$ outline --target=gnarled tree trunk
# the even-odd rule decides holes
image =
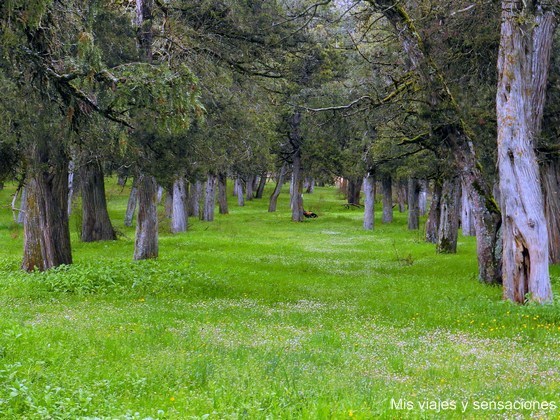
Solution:
[[[461,194],[461,222],[462,234],[465,236],[475,236],[474,220],[471,202],[470,202],[466,186],[462,183]]]
[[[303,183],[301,161],[301,154],[299,148],[294,155],[293,160],[293,165],[291,189],[291,199],[292,221],[296,222],[300,222],[304,220],[303,211]]]
[[[543,112],[539,107],[539,101],[544,103],[547,75],[555,21],[554,14],[544,12],[540,7],[529,6],[522,0],[503,0],[502,8],[501,36],[498,63],[497,115],[498,121],[498,163],[502,201],[503,239],[503,264],[504,298],[522,303],[528,299],[539,302],[546,302],[552,299],[549,271],[548,235],[537,161],[534,149],[534,139],[539,130]]]
[[[188,215],[193,217],[200,218],[200,204],[202,193],[202,183],[200,180],[196,180],[191,186],[189,190],[188,199]]]
[[[157,258],[158,254],[158,228],[157,205],[157,198],[158,186],[154,177],[147,174],[140,174],[138,181],[138,210],[134,259],[139,260]]]
[[[247,178],[246,185],[246,200],[249,201],[253,200],[254,196],[254,186],[255,176],[250,174]]]
[[[408,180],[408,230],[414,230],[419,229],[419,201],[420,185],[418,179],[410,177]]]
[[[107,208],[103,169],[98,161],[90,159],[79,168],[82,199],[82,219],[81,240],[84,242],[89,242],[109,240],[116,240],[116,235],[110,220]]]
[[[281,192],[282,187],[284,183],[287,168],[287,164],[288,163],[284,162],[277,175],[275,189],[271,195],[269,205],[268,212],[275,212],[277,205],[277,200]]]
[[[436,244],[438,240],[438,233],[440,224],[441,208],[442,187],[442,183],[440,179],[434,179],[434,188],[432,194],[432,198],[427,220],[426,223],[426,240],[427,242]]]

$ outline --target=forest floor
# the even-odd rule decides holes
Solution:
[[[159,260],[132,262],[134,229],[122,226],[128,190],[122,191],[111,178],[106,185],[111,216],[121,235],[117,242],[79,243],[79,218],[75,210],[71,223],[75,264],[46,272],[27,274],[20,271],[23,229],[12,222],[9,206],[12,185],[0,193],[0,418],[113,418],[118,419],[249,418],[417,418],[560,417],[560,300],[549,306],[516,306],[501,300],[501,288],[486,286],[476,280],[475,238],[460,236],[457,255],[436,255],[433,245],[423,242],[423,231],[407,232],[405,215],[395,211],[395,223],[383,226],[377,218],[374,232],[363,231],[360,209],[346,209],[334,188],[317,188],[314,194],[305,196],[305,207],[320,217],[297,224],[291,222],[286,195],[281,196],[277,213],[267,213],[268,199],[253,200],[240,209],[232,198],[229,215],[217,215],[211,224],[191,219],[190,232],[172,236],[162,210]],[[560,267],[551,267],[555,295],[560,294]]]

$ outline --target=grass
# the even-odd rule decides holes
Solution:
[[[319,214],[319,218],[299,224],[290,222],[287,197],[281,197],[278,213],[266,213],[267,200],[253,200],[241,209],[231,200],[231,214],[206,223],[191,219],[190,232],[171,236],[165,219],[162,215],[159,260],[132,262],[134,230],[122,226],[127,194],[108,179],[109,212],[122,238],[112,243],[79,243],[76,215],[71,222],[75,264],[42,273],[21,273],[22,229],[12,222],[9,209],[1,207],[0,225],[0,417],[39,419],[109,418],[113,419],[260,418],[423,418],[532,417],[551,418],[560,416],[560,304],[517,306],[502,301],[500,288],[481,285],[476,279],[475,238],[461,237],[457,255],[436,255],[433,246],[423,241],[422,232],[407,232],[405,216],[396,212],[393,225],[377,224],[374,232],[362,231],[360,210],[345,209],[333,188],[317,188],[314,194],[305,196],[306,208]],[[559,267],[551,267],[554,291],[559,294]],[[9,204],[13,186],[0,191],[0,203]]]

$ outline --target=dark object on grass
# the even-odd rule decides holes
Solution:
[[[314,212],[306,211],[304,209],[303,213],[304,217],[309,218],[316,218],[318,217],[317,214],[313,213]]]

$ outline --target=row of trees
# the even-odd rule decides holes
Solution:
[[[91,0],[86,2],[41,0],[34,2],[4,2],[0,7],[0,77],[6,93],[0,104],[2,178],[16,177],[25,188],[25,244],[23,269],[44,269],[72,262],[68,226],[69,167],[74,167],[82,198],[82,240],[113,240],[115,236],[106,208],[103,180],[107,170],[134,180],[128,214],[138,205],[135,259],[157,257],[157,185],[166,189],[174,233],[186,230],[189,194],[193,204],[203,188],[208,199],[202,218],[212,220],[214,195],[218,194],[221,213],[227,212],[226,179],[234,179],[239,202],[252,195],[254,181],[275,173],[277,185],[269,206],[272,212],[283,182],[290,176],[292,220],[303,221],[303,192],[316,182],[331,182],[340,176],[347,180],[349,205],[358,205],[361,188],[365,192],[364,229],[373,229],[374,184],[379,181],[385,197],[383,221],[390,222],[393,188],[401,199],[408,194],[410,228],[418,228],[418,202],[422,208],[428,178],[433,189],[426,239],[436,243],[439,252],[455,252],[458,202],[463,201],[464,221],[472,221],[472,231],[476,234],[479,276],[484,283],[504,283],[504,297],[517,302],[552,300],[547,263],[560,260],[557,96],[555,85],[559,73],[553,52],[558,9],[554,3],[522,0],[437,2],[420,0],[283,0],[271,1]],[[255,188],[262,196],[263,181]]]

